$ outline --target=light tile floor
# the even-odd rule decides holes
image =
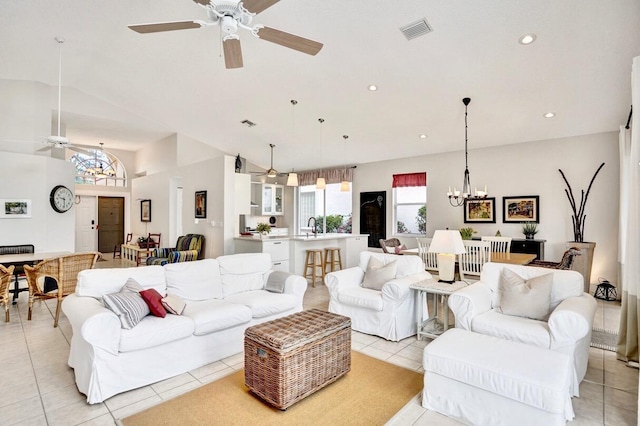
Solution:
[[[11,323],[0,323],[0,387],[3,391],[0,397],[0,425],[113,425],[120,419],[215,380],[243,367],[243,355],[239,354],[155,384],[114,396],[101,404],[89,405],[75,387],[73,371],[67,365],[71,328],[67,318],[62,313],[58,329],[53,328],[54,303],[36,303],[32,321],[27,321],[27,293],[22,292],[17,305],[11,306]],[[638,370],[627,367],[616,359],[615,353],[591,348],[587,375],[580,387],[581,397],[572,399],[576,416],[571,425],[637,425],[638,393]],[[374,357],[421,372],[422,350],[430,340],[417,341],[413,337],[397,343],[353,331],[352,338],[353,349]],[[454,425],[459,423],[437,413],[426,410],[420,406],[420,397],[416,396],[389,421],[389,425]],[[617,331],[619,321],[620,305],[614,302],[599,301],[594,326]],[[305,296],[305,309],[314,308],[327,309],[329,296],[324,285],[309,288]],[[121,260],[98,262],[97,267],[121,267]]]

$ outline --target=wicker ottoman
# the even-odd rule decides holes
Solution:
[[[245,362],[245,384],[255,394],[277,408],[283,410],[300,400],[331,383],[350,371],[351,359],[351,320],[347,317],[315,309],[312,309],[247,328],[245,332],[244,346]]]

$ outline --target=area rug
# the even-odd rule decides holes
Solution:
[[[206,424],[241,425],[253,424],[268,425],[300,425],[304,424],[323,425],[349,424],[382,425],[423,389],[423,374],[372,358],[357,352],[352,352],[351,371],[335,382],[293,405],[284,411],[271,407],[249,391],[244,384],[244,369],[223,378],[124,419],[121,423],[126,426],[165,425],[202,425]]]
[[[593,328],[592,331],[591,343],[590,346],[596,348],[616,352],[617,348],[617,344],[618,334],[616,331],[608,330],[597,328]]]

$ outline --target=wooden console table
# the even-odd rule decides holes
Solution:
[[[124,262],[132,264],[139,267],[141,263],[145,263],[148,256],[153,248],[142,248],[135,244],[122,244],[121,249],[121,255]]]

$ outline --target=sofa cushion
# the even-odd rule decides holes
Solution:
[[[193,320],[182,316],[168,315],[164,318],[157,317],[149,315],[142,320],[137,326],[129,330],[122,330],[120,338],[119,348],[119,352],[130,352],[138,350],[162,345],[177,340],[189,337],[193,335],[195,327]]]
[[[183,299],[193,301],[206,300],[215,298],[222,299],[222,293],[219,268],[218,263],[216,259],[206,259],[197,261],[167,264],[163,267],[166,274],[167,287],[167,291],[178,296]]]
[[[148,306],[151,313],[155,316],[164,318],[166,316],[167,312],[163,305],[161,301],[162,297],[155,289],[151,288],[152,289],[143,290],[139,292],[140,295]]]
[[[494,310],[491,310],[478,315],[473,318],[471,326],[471,331],[504,339],[533,345],[544,348],[549,349],[551,344],[549,327],[547,322],[530,319],[521,317],[505,315]]]
[[[208,300],[188,302],[184,310],[183,315],[192,319],[195,324],[195,330],[193,334],[198,335],[203,335],[247,323],[252,319],[251,310],[246,306],[230,303],[226,301],[217,299],[212,299]]]
[[[419,273],[424,272],[424,263],[420,256],[406,255],[398,255],[381,253],[366,251],[362,251],[360,254],[360,258],[359,265],[362,270],[366,272],[370,257],[372,257],[383,262],[385,265],[392,262],[397,262],[396,278],[400,278]]]
[[[271,256],[267,253],[244,253],[218,257],[222,286],[223,297],[226,298],[230,295],[246,291],[259,290],[263,289],[265,285],[265,278],[268,272],[272,269]]]
[[[362,287],[380,291],[385,284],[395,278],[397,270],[397,262],[395,261],[385,264],[374,257],[371,257],[367,266],[363,280]]]
[[[104,294],[102,298],[104,306],[116,314],[120,320],[122,328],[126,329],[130,329],[134,327],[146,316],[150,313],[149,307],[138,292],[143,289],[133,278],[129,278],[121,290],[117,293]]]
[[[76,288],[76,295],[83,296],[101,298],[104,294],[115,293],[121,289],[129,278],[133,278],[145,289],[154,288],[162,295],[166,294],[165,272],[161,266],[142,266],[144,267],[122,268],[92,269],[84,270],[79,273]]]
[[[379,291],[358,287],[350,287],[348,288],[341,289],[337,296],[340,303],[347,305],[379,311],[383,311],[383,306],[382,293]]]
[[[500,306],[496,309],[503,314],[517,316],[539,320],[547,320],[549,313],[550,299],[552,283],[552,273],[539,276],[526,280],[521,277],[510,269],[503,269],[499,285],[500,297]]]
[[[277,294],[264,290],[254,290],[231,295],[224,300],[228,302],[247,306],[251,311],[253,318],[261,318],[288,311],[296,307],[297,304],[295,296],[288,294]]]

